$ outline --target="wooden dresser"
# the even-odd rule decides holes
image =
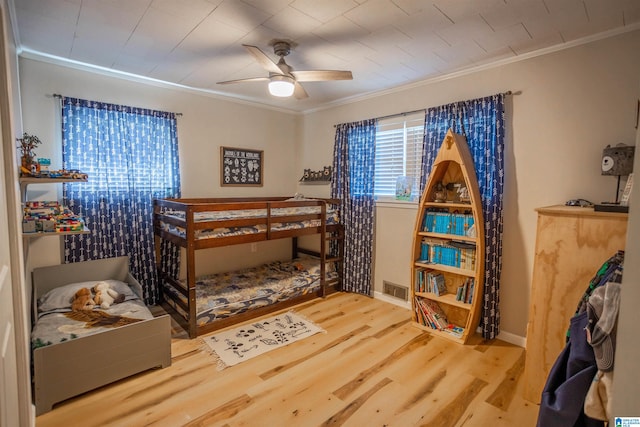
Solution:
[[[538,404],[549,372],[566,343],[566,332],[579,300],[584,293],[591,279],[604,262],[619,250],[625,250],[627,222],[627,213],[596,212],[591,208],[559,206],[538,208],[537,232],[528,322],[523,397]]]

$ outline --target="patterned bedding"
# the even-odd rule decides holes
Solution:
[[[94,334],[139,321],[153,318],[152,314],[141,299],[137,297],[126,283],[115,280],[105,280],[114,289],[125,296],[124,302],[111,305],[107,310],[97,307],[86,313],[73,314],[70,305],[70,301],[77,290],[83,287],[92,288],[98,281],[74,283],[53,289],[38,299],[38,316],[31,333],[31,345],[33,349],[58,343]],[[82,318],[82,320],[75,320],[69,317]]]
[[[204,222],[227,221],[236,219],[267,218],[267,209],[248,209],[246,210],[234,210],[199,212],[194,213],[194,222]],[[195,239],[201,239],[227,237],[249,234],[266,233],[267,229],[266,223],[251,226],[237,227],[217,227],[195,231]],[[319,214],[322,209],[318,206],[304,207],[274,208],[270,211],[272,217],[279,217],[296,215]],[[321,221],[317,219],[291,222],[276,222],[271,224],[271,231],[279,231],[317,227],[321,225]],[[185,228],[161,222],[161,227],[166,231],[184,238],[186,237]],[[327,224],[337,224],[339,220],[338,211],[328,206],[326,213]],[[185,211],[165,211],[163,214],[185,220]]]
[[[320,286],[320,264],[318,259],[310,258],[299,258],[292,261],[277,261],[253,268],[249,268],[227,273],[220,273],[199,277],[196,282],[196,309],[198,326],[220,319],[224,318],[256,308],[276,303],[316,291]],[[171,292],[184,300],[184,298],[171,287],[167,287],[167,291]],[[335,277],[335,273],[328,273],[328,278]],[[175,304],[173,308],[180,309]]]

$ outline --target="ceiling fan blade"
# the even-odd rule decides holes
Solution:
[[[301,99],[308,98],[308,94],[307,93],[301,84],[296,81],[294,84],[294,95],[296,99]]]
[[[249,53],[253,55],[254,57],[262,67],[271,73],[282,74],[282,71],[278,65],[274,62],[263,52],[256,46],[242,44],[244,48],[245,47]]]
[[[256,77],[252,78],[248,78],[232,80],[220,82],[217,82],[217,84],[230,84],[237,83],[252,82],[267,81],[271,80],[267,77]]]
[[[303,82],[318,81],[343,80],[353,80],[352,71],[328,70],[314,70],[312,71],[291,71],[291,74],[295,77],[297,81]]]

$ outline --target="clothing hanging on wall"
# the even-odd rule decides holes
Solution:
[[[543,390],[537,423],[537,427],[604,427],[604,420],[591,418],[601,412],[599,402],[604,402],[604,410],[606,414],[607,397],[602,398],[600,394],[601,383],[596,383],[587,406],[594,408],[585,412],[585,401],[596,378],[600,367],[611,370],[613,358],[612,338],[615,334],[615,323],[611,323],[613,310],[607,309],[615,303],[616,288],[621,281],[624,256],[624,251],[619,251],[602,265],[590,282],[588,287],[580,301],[575,315],[571,318],[566,345],[551,369]],[[610,304],[605,304],[607,293]],[[611,290],[605,287],[612,283]]]
[[[589,299],[587,306],[588,323],[586,329],[587,340],[593,349],[598,370],[591,384],[585,399],[584,411],[586,415],[592,418],[606,421],[612,419],[612,409],[611,405],[612,385],[617,328],[617,323],[620,301],[620,283],[608,282],[603,286],[595,289]]]

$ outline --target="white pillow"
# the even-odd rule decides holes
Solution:
[[[81,282],[65,285],[52,289],[43,295],[38,300],[38,313],[39,317],[45,314],[53,312],[64,312],[71,311],[71,303],[76,292],[82,288],[92,289],[100,280]],[[108,279],[110,280],[101,280],[107,282],[117,293],[125,295],[125,301],[139,298],[134,293],[127,283],[121,281]]]

